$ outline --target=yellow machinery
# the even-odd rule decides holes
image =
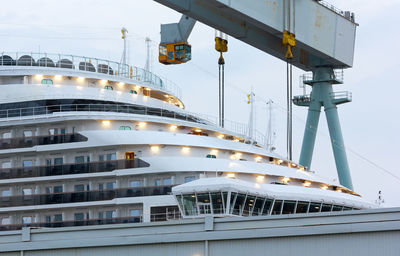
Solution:
[[[191,60],[191,45],[185,42],[177,42],[179,43],[160,44],[159,47],[159,62],[163,64],[169,65],[170,64],[179,64],[184,63],[190,60]]]

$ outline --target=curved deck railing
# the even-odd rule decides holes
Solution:
[[[62,112],[106,112],[123,113],[156,116],[171,118],[182,121],[187,121],[207,125],[218,126],[216,117],[188,112],[186,113],[180,113],[170,110],[159,108],[152,108],[144,106],[140,106],[125,104],[65,104],[63,105],[57,105],[34,107],[11,109],[0,110],[0,121],[7,121],[11,119],[29,116],[34,116],[53,115],[53,113]],[[259,145],[265,145],[265,136],[258,131],[254,130],[250,139],[247,125],[233,121],[225,120],[225,125],[224,129],[231,132],[244,139],[255,141]]]
[[[111,76],[120,77],[133,80],[134,84],[136,82],[149,85],[151,88],[165,91],[181,99],[181,89],[174,83],[165,78],[156,75],[144,69],[113,61],[102,59],[83,56],[59,54],[16,52],[2,52],[0,56],[0,66],[32,66],[54,68],[60,68],[99,73]]]

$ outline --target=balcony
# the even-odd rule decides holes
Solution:
[[[129,160],[116,160],[96,162],[73,164],[54,165],[48,166],[40,166],[24,167],[4,169],[0,169],[0,179],[13,179],[20,178],[39,177],[48,176],[65,175],[80,174],[89,173],[110,172],[117,169],[138,168],[147,167],[151,166],[148,163],[140,159],[131,159]]]
[[[0,139],[0,150],[18,148],[25,148],[42,145],[48,145],[66,143],[80,142],[84,142],[88,140],[86,137],[78,133],[71,133],[73,134],[51,135],[44,136],[22,137],[16,138]]]
[[[96,190],[77,192],[71,192],[47,194],[38,194],[22,195],[6,197],[0,197],[0,207],[28,206],[33,205],[40,205],[57,204],[72,203],[96,201],[112,200],[116,198],[137,197],[148,196],[167,195],[171,192],[172,184],[167,186],[151,186],[147,187],[125,188],[106,190]]]
[[[52,228],[65,227],[82,226],[97,225],[114,224],[131,223],[135,223],[142,222],[142,216],[136,216],[134,217],[120,217],[116,218],[98,219],[79,220],[71,221],[52,222],[32,223],[16,224],[4,225],[0,225],[0,231],[18,230],[24,227],[37,228]]]

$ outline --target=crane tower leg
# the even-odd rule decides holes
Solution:
[[[352,190],[353,189],[348,162],[345,150],[344,143],[336,105],[346,102],[336,98],[333,92],[332,83],[336,79],[333,69],[329,67],[318,67],[313,70],[313,82],[308,114],[299,163],[305,167],[310,168],[315,142],[321,106],[324,106],[327,121],[337,170],[340,184]]]

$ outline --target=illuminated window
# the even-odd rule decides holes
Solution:
[[[113,90],[113,87],[108,85],[107,84],[104,88],[104,89],[109,90]]]
[[[53,83],[54,82],[50,79],[42,79],[41,82],[41,84],[45,84],[52,85]]]

